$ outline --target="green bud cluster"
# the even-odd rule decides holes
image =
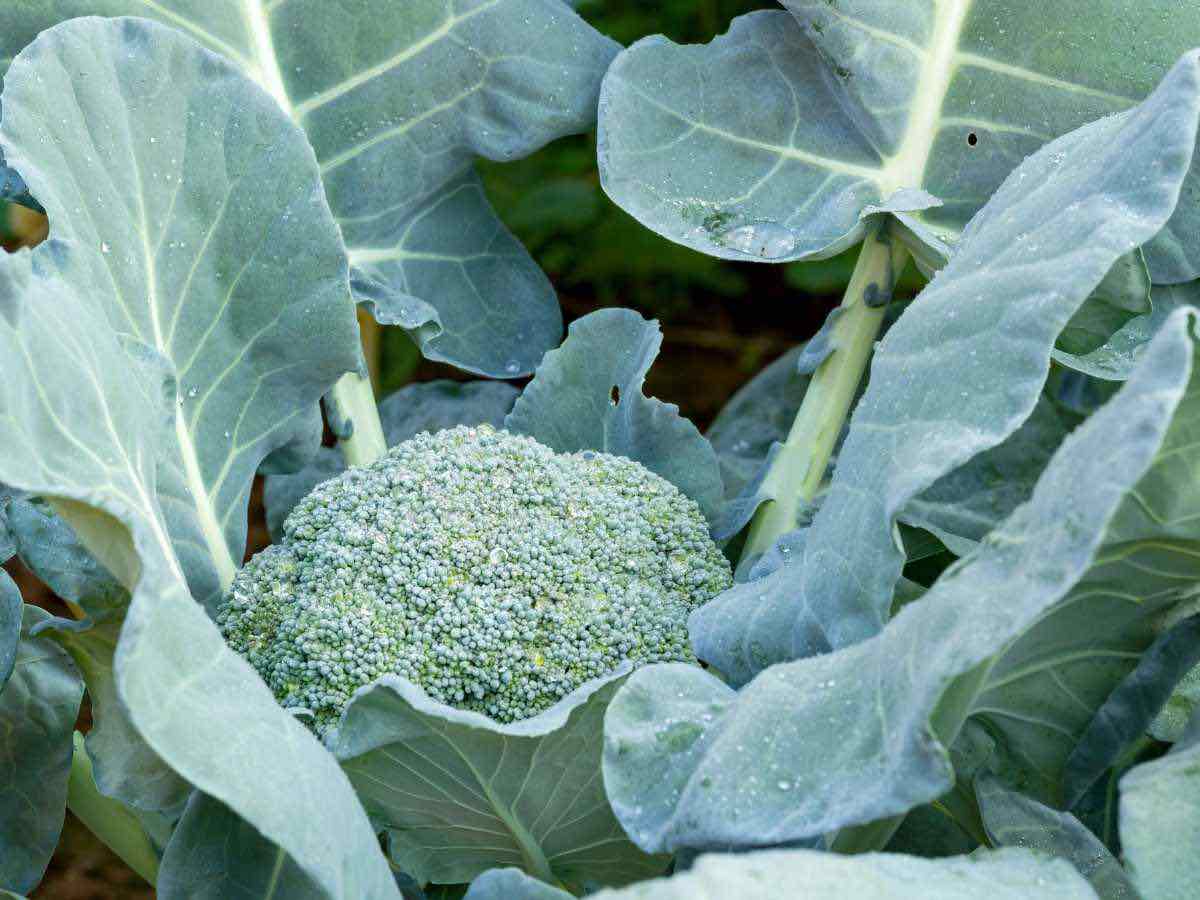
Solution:
[[[293,510],[284,525],[283,543],[261,552],[238,574],[217,619],[226,641],[256,668],[284,707],[308,709],[319,734],[329,731],[356,690],[390,672],[409,679],[439,701],[510,723],[540,713],[588,680],[609,673],[622,662],[693,661],[686,624],[689,613],[731,585],[730,566],[710,538],[699,507],[671,484],[632,460],[592,451],[560,455],[533,440],[482,426],[418,435],[370,466],[350,470],[318,487]]]

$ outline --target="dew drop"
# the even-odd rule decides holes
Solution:
[[[110,245],[106,242],[102,242],[100,249],[103,254],[108,254],[112,251]]]
[[[520,371],[520,364],[514,360],[508,362],[505,366],[506,373],[514,375]]]
[[[769,222],[757,222],[742,225],[729,229],[717,235],[717,242],[725,246],[743,253],[763,259],[776,259],[788,256],[796,247],[796,236],[794,232],[780,224]]]

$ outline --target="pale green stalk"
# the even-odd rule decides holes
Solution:
[[[91,762],[85,749],[83,735],[75,731],[72,765],[68,782],[68,808],[89,830],[135,872],[153,886],[156,882],[159,866],[159,858],[140,822],[127,808],[117,801],[100,793],[95,784]]]
[[[764,503],[754,517],[741,560],[753,560],[769,550],[779,537],[795,528],[799,514],[817,495],[833,452],[869,362],[893,292],[909,251],[893,237],[883,221],[870,229],[862,248],[833,330],[833,351],[813,374],[788,438],[776,457],[763,485],[765,492],[776,499]]]
[[[334,415],[343,423],[349,423],[352,431],[348,437],[339,440],[339,447],[348,465],[353,466],[367,466],[387,453],[387,446],[369,377],[356,373],[347,373],[336,383],[329,397],[336,408]]]

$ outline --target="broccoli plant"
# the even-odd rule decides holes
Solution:
[[[1196,677],[1200,660],[1200,373],[1200,12],[1165,0],[783,1],[701,47],[650,37],[622,51],[560,0],[414,0],[410,2],[31,0],[1,9],[3,192],[49,216],[48,240],[0,259],[0,561],[54,591],[70,617],[27,603],[7,571],[0,585],[0,892],[20,897],[38,889],[69,811],[164,897],[499,898],[868,897],[1190,897],[1200,814]],[[845,299],[826,324],[732,397],[708,435],[643,388],[663,335],[635,310],[601,309],[562,328],[552,288],[487,205],[472,159],[510,160],[595,123],[606,192],[644,225],[709,256],[763,262],[816,260],[862,244]],[[427,357],[494,380],[416,383],[377,401],[366,375],[358,311],[407,330]],[[273,544],[246,560],[251,488],[259,475]],[[910,257],[929,283],[905,309],[891,295]]]

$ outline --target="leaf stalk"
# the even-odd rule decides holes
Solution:
[[[137,818],[121,803],[100,793],[95,783],[91,761],[85,749],[83,735],[75,731],[72,765],[68,781],[68,808],[90,831],[134,871],[151,885],[156,883],[159,867],[158,855]]]
[[[885,219],[869,229],[841,306],[841,315],[834,327],[834,349],[813,375],[791,429],[762,486],[772,499],[760,506],[753,520],[742,555],[743,564],[762,556],[783,535],[796,528],[800,513],[816,496],[870,360],[900,273],[909,255],[906,247],[892,236]]]

